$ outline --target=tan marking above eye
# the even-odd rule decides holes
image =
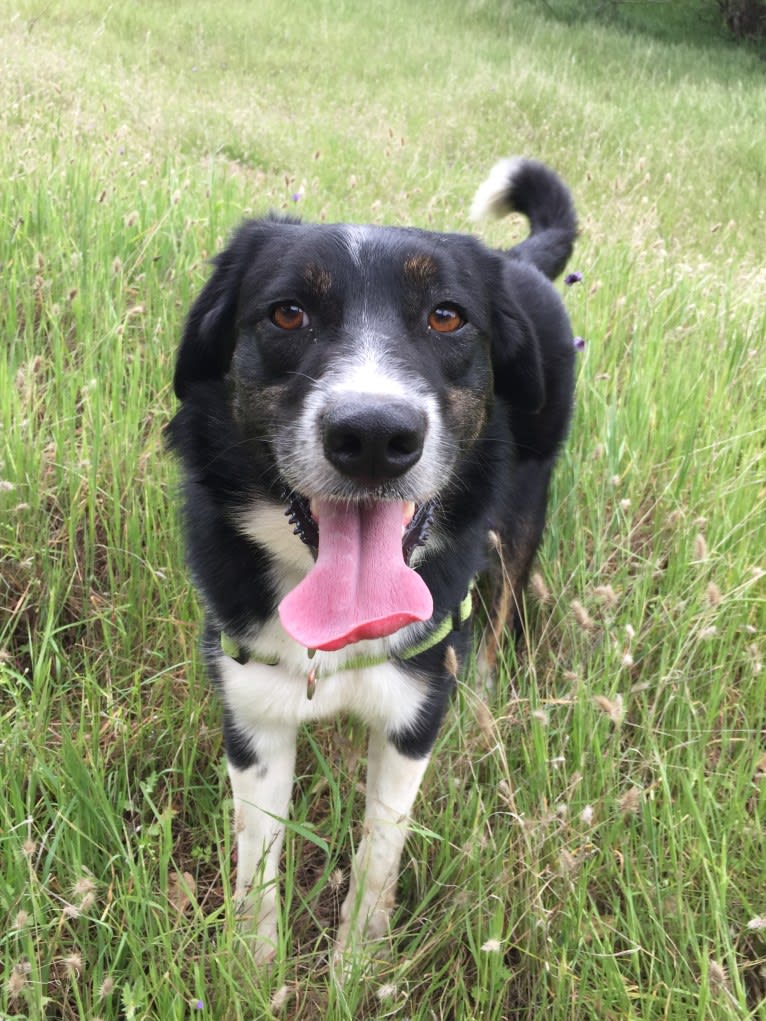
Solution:
[[[308,316],[302,307],[296,303],[284,302],[273,307],[270,313],[271,321],[279,328],[286,331],[293,331],[303,328],[309,324]]]
[[[436,332],[443,333],[452,333],[459,329],[465,324],[465,320],[459,310],[450,305],[439,305],[428,315],[428,326]]]
[[[325,299],[328,295],[331,289],[332,283],[332,276],[328,269],[315,263],[310,263],[306,268],[304,272],[304,279],[306,284],[316,297],[321,300]]]
[[[434,259],[428,255],[416,254],[408,257],[404,264],[404,271],[407,278],[417,285],[424,287],[435,281],[438,275],[438,268]]]

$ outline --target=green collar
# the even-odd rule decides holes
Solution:
[[[373,667],[387,662],[391,659],[409,660],[433,648],[445,639],[452,631],[460,628],[471,616],[473,602],[471,585],[456,612],[446,615],[435,629],[427,634],[421,641],[401,652],[391,655],[352,657],[333,672],[342,672]],[[280,663],[279,657],[254,654],[243,650],[236,641],[224,632],[220,633],[220,646],[223,653],[243,665],[249,662],[254,662],[275,667]],[[316,668],[312,666],[308,674],[307,696],[310,700],[313,695],[318,674]],[[313,658],[314,652],[309,651],[309,658]]]

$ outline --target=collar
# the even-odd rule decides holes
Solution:
[[[407,661],[428,651],[436,646],[454,631],[459,630],[471,615],[473,604],[473,582],[467,593],[455,611],[446,615],[435,629],[431,631],[420,641],[400,652],[390,655],[352,657],[333,672],[341,672],[364,669],[384,664],[392,659]],[[231,636],[222,631],[220,635],[220,646],[222,653],[242,665],[252,662],[276,667],[280,661],[278,656],[261,655],[244,650]],[[318,677],[318,669],[312,665],[308,671],[307,684],[307,698],[311,699],[314,694]],[[310,661],[317,650],[309,650],[308,654]]]

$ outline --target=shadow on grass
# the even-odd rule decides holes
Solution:
[[[637,34],[667,45],[681,45],[700,48],[708,58],[713,50],[725,56],[738,51],[766,60],[766,39],[736,38],[728,30],[717,0],[525,0],[525,5],[537,15],[564,26],[579,27],[583,26],[608,28],[625,35]],[[496,18],[502,19],[505,5],[489,3],[481,6],[485,12],[494,14]],[[709,73],[714,73],[714,68],[707,64]]]

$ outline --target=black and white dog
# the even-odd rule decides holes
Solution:
[[[473,581],[500,560],[498,607],[512,618],[543,529],[550,473],[571,419],[574,344],[567,316],[551,280],[561,272],[572,250],[577,224],[568,191],[551,169],[528,159],[499,162],[476,196],[474,214],[520,211],[530,219],[531,234],[508,252],[490,250],[471,236],[404,228],[309,224],[276,215],[244,223],[214,262],[214,272],[189,313],[177,358],[174,389],[182,405],[169,427],[170,444],[183,462],[187,556],[206,611],[204,658],[223,699],[225,748],[235,803],[238,857],[235,895],[257,938],[256,958],[266,961],[275,953],[277,932],[277,875],[293,779],[297,729],[305,722],[348,711],[370,728],[364,827],[341,916],[338,949],[387,933],[409,815],[469,640]]]

